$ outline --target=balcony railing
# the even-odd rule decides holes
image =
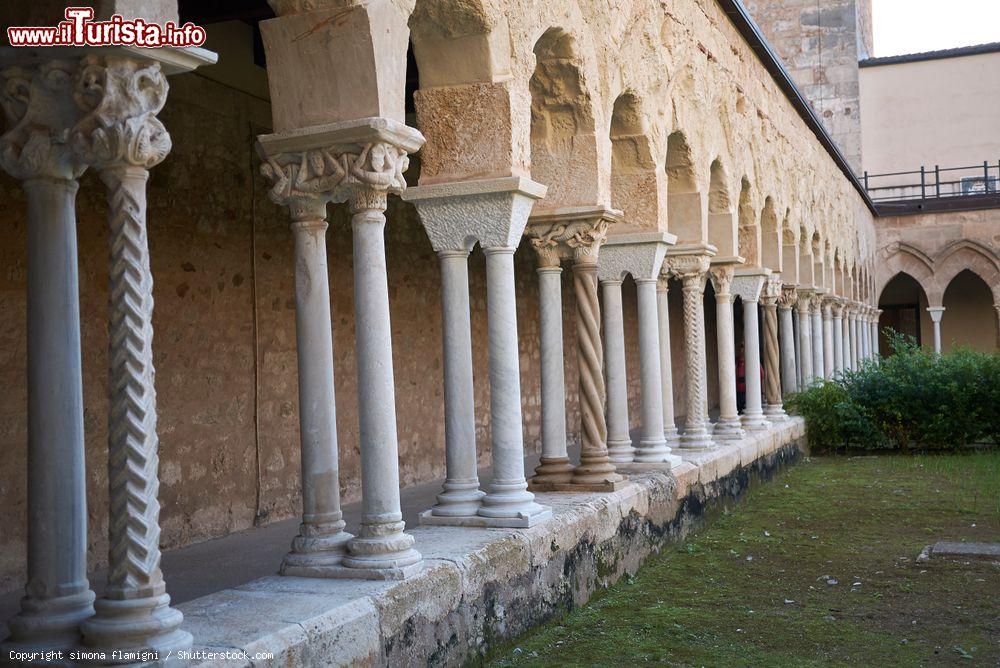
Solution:
[[[931,170],[921,165],[920,170],[877,174],[863,173],[862,181],[873,202],[911,202],[963,197],[1000,194],[1000,160],[994,163],[987,161],[975,166],[942,168],[936,164]]]

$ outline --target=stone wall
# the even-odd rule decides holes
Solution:
[[[871,0],[748,0],[745,4],[768,40],[784,62],[797,86],[812,105],[855,172],[862,173],[861,124],[858,61],[871,55],[872,43]]]
[[[173,139],[172,155],[152,171],[149,189],[150,244],[155,288],[154,348],[159,416],[162,544],[169,549],[301,513],[292,250],[287,212],[268,202],[251,141],[270,126],[269,103],[192,73],[172,78],[170,98],[161,116]],[[439,264],[411,206],[396,199],[388,211],[387,246],[402,485],[408,486],[445,475]],[[6,388],[0,406],[0,522],[6,533],[0,552],[0,592],[23,586],[26,551],[26,241],[24,196],[19,184],[4,174],[0,178],[0,386]],[[107,507],[106,440],[107,258],[104,188],[94,174],[85,174],[77,197],[87,469],[90,568],[106,564]],[[354,352],[351,235],[345,205],[330,206],[329,254],[342,489],[346,502],[361,498]],[[519,328],[526,450],[539,450],[540,399],[537,278],[533,251],[524,243],[516,254]],[[479,451],[482,464],[490,462],[484,256],[477,249],[470,264]],[[567,267],[563,279],[569,436],[579,438],[571,275]],[[639,388],[634,285],[624,301],[632,424],[639,424]],[[416,160],[409,176],[415,180],[420,162]]]

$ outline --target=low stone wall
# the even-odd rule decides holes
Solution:
[[[635,483],[617,492],[604,494],[538,494],[539,500],[554,507],[555,519],[524,530],[417,527],[412,532],[427,564],[422,574],[402,582],[314,579],[272,576],[182,604],[186,629],[194,634],[196,652],[246,651],[249,661],[207,656],[194,665],[457,665],[587,601],[594,592],[637,570],[648,556],[689,533],[712,505],[738,497],[754,479],[765,479],[800,456],[805,425],[797,418],[717,450],[689,456],[673,473],[643,473],[630,476]],[[274,653],[271,660],[254,659],[258,652]]]

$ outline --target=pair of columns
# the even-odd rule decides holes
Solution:
[[[942,319],[945,309],[943,306],[930,306],[926,308],[931,318],[933,327],[933,338],[934,352],[940,355],[942,347],[941,326]]]
[[[441,259],[444,336],[446,482],[435,506],[421,515],[422,524],[491,527],[529,527],[552,517],[551,509],[536,503],[525,479],[515,290],[514,255],[533,203],[544,196],[547,188],[521,176],[440,184],[412,188],[403,197],[414,203],[431,244]],[[477,470],[468,271],[467,264],[470,251],[477,242],[486,254],[491,442],[493,476],[487,492],[480,491]]]
[[[132,53],[110,51],[73,60],[29,61],[0,71],[8,99],[4,106],[10,129],[0,139],[0,166],[21,182],[27,197],[28,259],[28,581],[20,612],[7,622],[11,633],[2,650],[33,651],[84,647],[110,654],[115,649],[160,651],[161,655],[191,648],[192,636],[180,629],[182,614],[170,606],[160,566],[157,419],[152,348],[153,295],[146,218],[146,186],[149,170],[165,158],[172,147],[169,135],[157,116],[167,100],[168,84],[155,49],[140,57]],[[75,204],[79,178],[88,167],[97,170],[106,188],[109,212],[109,288],[108,414],[109,559],[105,594],[97,601],[87,579],[87,515]],[[213,54],[200,50],[173,51],[172,71],[186,71],[215,60]]]
[[[537,491],[612,491],[624,485],[627,479],[618,473],[608,448],[621,446],[609,438],[609,426],[617,429],[614,397],[605,386],[604,367],[605,353],[601,338],[601,312],[598,294],[598,260],[610,228],[621,222],[621,213],[604,207],[557,209],[532,216],[526,231],[538,262],[541,332],[542,448],[541,460],[530,482],[530,488]],[[574,467],[569,460],[566,435],[566,390],[563,369],[564,349],[562,331],[562,264],[565,259],[572,262],[576,333],[577,382],[580,412],[580,464]],[[614,319],[614,305],[605,302],[605,324]],[[609,349],[615,348],[615,342],[608,338]],[[617,380],[609,376],[609,385]],[[609,412],[605,417],[605,401]]]

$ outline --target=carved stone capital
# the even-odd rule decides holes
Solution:
[[[734,273],[734,266],[716,266],[710,268],[710,278],[717,298],[727,297],[731,299],[731,290]]]
[[[773,273],[767,279],[763,287],[760,298],[761,303],[766,307],[774,307],[777,303],[780,294],[782,289],[780,274]]]
[[[836,300],[832,300],[830,305],[833,317],[836,318],[841,318],[844,310],[844,304],[838,299],[834,299]]]
[[[667,257],[666,264],[669,268],[669,272],[687,285],[687,284],[696,280],[701,281],[703,287],[710,267],[710,255],[674,255]]]
[[[568,207],[534,213],[529,220],[525,231],[537,255],[540,266],[556,266],[563,260],[572,259],[575,263],[594,264],[598,262],[600,250],[612,226],[620,225],[622,221],[621,211],[600,206],[598,207]]]
[[[779,308],[784,309],[790,309],[798,302],[798,295],[795,286],[791,285],[782,285],[780,288],[780,293],[777,298]]]
[[[735,296],[739,296],[744,303],[749,302],[755,302],[759,300],[762,289],[768,277],[766,274],[758,273],[751,273],[741,274],[738,270],[734,277],[732,289]]]
[[[87,167],[69,148],[69,134],[81,115],[73,99],[73,83],[77,63],[69,61],[54,60],[35,65],[6,67],[0,71],[0,102],[7,120],[8,131],[0,137],[0,166],[18,180],[41,177],[77,179]]]
[[[74,152],[81,161],[101,169],[114,166],[130,166],[148,169],[160,163],[171,150],[171,139],[166,129],[156,116],[165,104],[169,87],[159,62],[145,62],[125,57],[89,55],[82,59],[75,80],[74,98],[85,115],[72,131],[72,145]]]

